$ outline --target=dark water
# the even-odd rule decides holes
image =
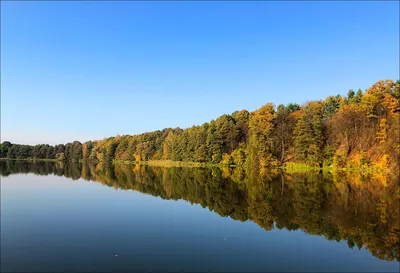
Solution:
[[[226,272],[275,271],[398,271],[400,254],[399,243],[399,192],[398,182],[377,176],[368,178],[353,174],[334,175],[315,173],[290,175],[274,171],[263,175],[247,173],[240,169],[165,168],[125,165],[108,166],[102,165],[71,165],[50,163],[4,162],[0,164],[1,182],[1,272],[110,271],[222,271]]]

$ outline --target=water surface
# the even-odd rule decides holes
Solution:
[[[160,168],[134,165],[102,165],[16,162],[3,160],[0,164],[1,184],[1,272],[110,271],[225,271],[255,272],[276,271],[392,271],[397,272],[399,268],[399,196],[398,183],[379,177],[366,178],[355,174],[335,175],[317,173],[291,174],[272,172],[264,175],[250,174],[240,169],[194,168]]]

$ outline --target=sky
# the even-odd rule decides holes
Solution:
[[[69,2],[62,1],[50,2],[7,2],[1,1],[1,141],[31,144],[47,143],[53,144],[100,139],[110,136],[141,133],[171,127],[187,128],[242,109],[253,111],[270,101],[276,105],[292,102],[301,104],[309,100],[322,99],[330,95],[346,95],[349,89],[366,89],[379,79],[399,79],[399,2],[350,2],[346,1],[290,2],[207,2],[93,2],[89,1]]]

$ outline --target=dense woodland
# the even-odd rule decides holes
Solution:
[[[228,216],[236,220],[244,221],[251,220],[267,231],[273,229],[302,230],[309,234],[323,236],[327,239],[336,241],[345,240],[350,248],[365,248],[378,258],[386,260],[400,260],[400,190],[396,181],[384,180],[379,176],[364,177],[359,172],[353,173],[309,172],[289,174],[275,169],[262,176],[257,172],[240,168],[165,168],[123,164],[114,164],[100,163],[96,164],[82,163],[48,162],[0,161],[0,176],[6,176],[15,173],[27,173],[32,172],[42,175],[54,174],[71,178],[75,180],[81,178],[90,181],[94,181],[116,189],[133,190],[167,199],[177,200],[182,199],[201,206],[217,213],[222,216]]]
[[[399,173],[400,146],[399,142],[400,122],[400,81],[384,80],[376,83],[366,90],[348,91],[347,96],[330,96],[324,100],[310,101],[302,105],[292,104],[275,106],[269,102],[253,112],[243,110],[224,115],[200,126],[195,126],[186,129],[172,128],[135,135],[124,135],[81,143],[77,141],[70,143],[53,146],[43,144],[34,146],[15,144],[5,141],[0,145],[0,158],[21,159],[53,159],[63,161],[80,161],[95,162],[126,161],[135,162],[153,160],[164,160],[211,163],[227,165],[247,166],[253,169],[262,170],[267,167],[288,166],[330,167],[334,169],[353,168],[391,170],[395,173]]]

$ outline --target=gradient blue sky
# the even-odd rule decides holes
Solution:
[[[302,103],[308,100],[324,98],[329,95],[346,94],[349,89],[366,88],[379,79],[399,79],[399,2],[316,2],[147,2],[16,2],[1,2],[1,140],[30,144],[43,143],[57,144],[75,140],[83,141],[121,134],[131,134],[178,126],[183,128],[201,124],[223,114],[243,109],[254,110],[267,102],[276,104],[293,102]]]

